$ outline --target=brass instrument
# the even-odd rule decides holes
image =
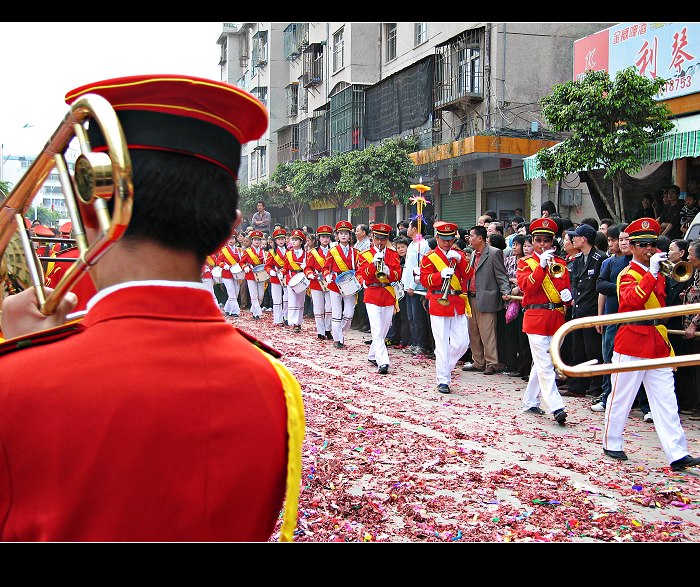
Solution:
[[[693,274],[693,267],[688,261],[679,261],[675,264],[667,260],[660,263],[660,272],[664,275],[673,279],[679,282],[684,282],[689,280]]]
[[[382,283],[389,283],[389,279],[384,261],[384,255],[383,257],[375,262],[376,278]],[[387,247],[380,247],[379,252],[384,253]]]
[[[567,269],[565,265],[554,260],[550,258],[548,261],[548,269],[552,277],[559,277],[564,274]]]
[[[595,359],[573,366],[566,365],[562,360],[560,353],[560,348],[564,338],[570,331],[601,325],[624,323],[644,320],[668,318],[683,315],[700,313],[700,303],[695,303],[648,310],[642,310],[573,319],[567,322],[558,329],[552,337],[550,345],[550,352],[553,364],[558,373],[572,377],[588,377],[626,371],[646,370],[663,367],[676,367],[700,364],[700,354],[684,355],[660,358],[635,360],[624,363],[612,363],[598,364]],[[673,334],[678,334],[678,331],[669,331]]]
[[[443,283],[441,289],[441,293],[442,295],[438,298],[436,300],[438,304],[445,306],[449,305],[449,295],[450,283],[452,276],[443,279]],[[452,270],[456,267],[457,259],[452,259],[449,266]]]
[[[121,125],[111,104],[104,98],[95,94],[86,94],[74,103],[44,148],[10,193],[2,202],[2,213],[0,217],[0,256],[2,260],[2,270],[8,275],[21,275],[24,269],[16,266],[17,258],[5,259],[6,250],[16,250],[16,238],[20,239],[25,262],[43,314],[48,316],[55,312],[62,297],[75,286],[80,278],[125,232],[131,216],[133,192],[131,160]],[[41,263],[32,245],[32,240],[43,240],[29,235],[22,219],[47,177],[55,168],[58,174],[73,227],[73,238],[79,250],[79,257],[69,268],[50,296],[44,291],[44,277]],[[102,235],[92,245],[88,246],[75,192],[83,204],[93,204]],[[97,123],[105,137],[107,153],[96,153],[91,150],[84,123],[91,121]],[[74,136],[79,140],[81,155],[76,159],[73,177],[69,174],[64,154]],[[113,200],[111,219],[107,200]],[[20,289],[26,289],[30,284],[23,283]]]

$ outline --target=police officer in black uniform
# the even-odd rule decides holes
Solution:
[[[580,250],[569,267],[573,297],[572,319],[598,315],[598,293],[596,289],[596,283],[600,273],[602,262],[608,255],[595,247],[597,231],[589,224],[580,224],[573,233],[573,242],[575,247]],[[602,363],[602,335],[597,332],[595,328],[584,328],[571,332],[572,342],[572,364],[576,365],[592,359]],[[591,396],[598,397],[602,392],[602,375],[591,377],[575,377],[568,380],[568,391],[562,395]]]

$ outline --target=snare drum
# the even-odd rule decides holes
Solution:
[[[304,293],[309,286],[310,282],[304,273],[300,272],[291,277],[289,281],[288,286],[296,293]]]
[[[218,284],[222,283],[222,268],[218,266],[214,267],[213,267],[211,271],[214,282]]]
[[[252,268],[253,275],[256,282],[264,282],[270,279],[270,276],[265,269],[265,265],[261,264],[253,267]]]
[[[233,279],[242,280],[246,279],[245,278],[245,274],[243,270],[239,264],[236,264],[231,266],[230,270],[232,274]]]
[[[348,296],[353,295],[361,289],[361,286],[355,275],[355,271],[350,270],[340,273],[336,278],[335,282],[343,296]]]

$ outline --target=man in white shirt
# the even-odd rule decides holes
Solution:
[[[424,237],[426,232],[425,224],[421,222],[421,228],[419,233],[417,220],[411,220],[407,230],[407,235],[412,241],[407,250],[402,277],[406,298],[406,308],[409,322],[410,346],[403,351],[409,354],[426,354],[430,349],[428,315],[423,304],[427,290],[420,282],[420,262],[423,256],[429,252],[430,248],[427,241]]]
[[[362,332],[370,332],[370,325],[364,301],[364,288],[357,293],[357,301],[351,327],[355,330]],[[355,233],[357,241],[353,247],[360,253],[367,250],[372,246],[372,242],[369,236],[369,228],[367,224],[358,224],[355,228]]]

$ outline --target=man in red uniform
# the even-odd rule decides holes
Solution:
[[[386,345],[386,334],[391,326],[394,313],[398,305],[396,293],[392,283],[398,281],[401,276],[401,265],[400,258],[396,250],[387,247],[387,243],[392,227],[383,223],[376,223],[371,228],[372,240],[373,244],[369,249],[359,254],[358,272],[360,282],[364,284],[365,291],[364,299],[370,324],[372,340],[368,353],[368,361],[378,367],[378,374],[388,374],[390,363],[389,355]]]
[[[457,225],[449,222],[439,221],[433,224],[437,245],[436,249],[422,256],[420,263],[420,282],[427,290],[426,297],[429,303],[429,312],[433,336],[435,343],[435,356],[437,391],[444,394],[451,393],[450,385],[453,369],[469,347],[469,338],[467,318],[468,304],[466,293],[466,282],[473,272],[465,255],[460,251],[452,247],[457,231]]]
[[[335,348],[344,348],[344,335],[350,327],[354,313],[359,282],[356,277],[359,253],[350,243],[351,233],[353,229],[352,224],[347,221],[339,221],[335,227],[338,242],[335,246],[330,248],[324,264],[323,274],[331,294],[332,316],[332,333]],[[354,277],[355,281],[348,279],[357,289],[355,293],[345,293],[351,291],[352,287],[347,288],[343,293],[336,282],[336,278],[343,274],[344,277]]]
[[[274,230],[273,235],[273,239],[275,246],[268,252],[266,264],[266,270],[270,277],[268,288],[271,287],[271,296],[273,304],[273,325],[284,326],[287,321],[287,312],[288,301],[286,287],[282,280],[282,274],[285,263],[287,232],[284,228],[281,227]]]
[[[559,226],[549,216],[534,220],[529,227],[533,238],[533,255],[518,260],[517,273],[517,284],[523,295],[522,305],[525,312],[523,319],[523,331],[527,334],[532,353],[533,363],[527,387],[522,400],[526,411],[542,415],[546,412],[539,405],[542,398],[558,424],[564,425],[567,417],[564,407],[564,403],[556,384],[556,374],[549,350],[552,336],[565,321],[565,305],[571,301],[572,297],[569,274],[564,260],[554,255],[553,242]],[[553,272],[550,267],[551,261],[561,265],[561,272]]]
[[[604,428],[602,439],[604,454],[616,460],[628,460],[627,454],[623,450],[623,432],[633,403],[641,384],[645,387],[653,418],[655,428],[670,466],[675,471],[700,464],[700,458],[689,456],[686,438],[679,417],[673,372],[672,367],[660,367],[653,369],[618,372],[611,375],[611,391],[607,398]],[[660,224],[654,218],[640,218],[627,226],[630,248],[633,256],[628,266],[623,269],[618,276],[619,313],[665,307],[666,291],[666,278],[660,271],[662,262],[667,259],[667,254],[657,250],[657,242],[660,231]],[[627,363],[642,359],[665,358],[673,355],[673,349],[669,341],[666,327],[657,320],[653,320],[620,323],[615,337],[612,363]]]
[[[87,93],[98,93],[114,105],[130,147],[134,192],[133,213],[124,235],[109,248],[90,271],[99,292],[89,301],[87,314],[73,333],[49,344],[26,345],[23,339],[6,340],[0,360],[0,539],[20,541],[268,541],[285,506],[280,539],[291,540],[296,522],[303,433],[303,409],[298,381],[270,352],[227,322],[200,279],[206,256],[219,250],[240,220],[236,180],[242,144],[260,137],[268,125],[267,111],[255,97],[227,83],[181,75],[140,76],[101,81],[69,92],[66,99],[70,104]],[[31,288],[3,300],[3,331],[10,336],[58,322],[58,318],[39,319],[35,292]],[[101,234],[93,208],[84,211],[87,241],[92,242]],[[95,151],[106,148],[99,124],[89,124],[89,141]],[[27,378],[39,365],[50,365],[52,377]],[[61,316],[71,307],[67,298],[61,304]]]
[[[325,260],[330,248],[330,242],[333,230],[329,225],[322,225],[317,228],[318,245],[308,251],[305,273],[310,282],[309,286],[312,299],[318,340],[333,340],[331,329],[332,309],[330,298],[330,291],[323,276],[323,271],[325,264]]]

